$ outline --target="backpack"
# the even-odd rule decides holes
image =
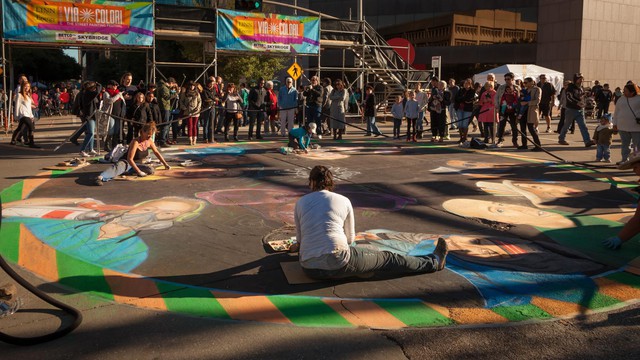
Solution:
[[[80,116],[82,108],[82,100],[81,102],[83,92],[81,91],[75,96],[71,109],[71,113],[76,116]]]
[[[477,149],[486,149],[487,147],[487,145],[483,142],[477,138],[473,137],[470,143],[470,148]]]
[[[118,162],[122,157],[124,155],[128,152],[128,146],[126,145],[121,144],[117,144],[112,150],[111,152],[105,155],[104,159],[109,162],[114,163]]]

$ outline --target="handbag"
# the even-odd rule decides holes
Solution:
[[[636,122],[636,123],[640,125],[640,117],[637,116],[630,105],[628,98],[626,98],[627,102],[628,105],[631,111],[635,118]]]
[[[235,118],[239,120],[242,119],[243,119],[243,113],[239,111],[235,113]]]

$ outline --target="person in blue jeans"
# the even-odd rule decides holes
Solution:
[[[367,85],[365,89],[365,99],[363,105],[363,115],[367,122],[367,131],[365,136],[369,136],[373,133],[376,137],[382,135],[382,133],[379,129],[376,124],[376,101],[375,96],[373,92],[373,88],[371,85]]]
[[[448,251],[446,241],[439,237],[434,253],[423,256],[415,256],[403,255],[391,252],[352,246],[355,238],[355,225],[353,208],[349,199],[344,196],[333,192],[334,187],[333,174],[326,166],[317,165],[311,171],[309,177],[309,186],[312,192],[299,199],[295,206],[294,215],[297,243],[289,251],[299,251],[299,261],[306,275],[315,279],[327,279],[348,277],[380,272],[398,275],[412,273],[430,273],[444,269]]]
[[[158,150],[151,136],[157,131],[154,121],[143,125],[138,138],[134,138],[129,145],[126,156],[101,173],[94,181],[95,185],[101,186],[105,182],[109,181],[118,176],[124,174],[130,175],[137,174],[138,177],[143,177],[154,174],[155,168],[151,166],[142,164],[142,161],[149,156],[149,150],[151,150],[157,158],[164,166],[164,170],[170,170],[171,168]]]
[[[577,123],[581,133],[585,147],[590,147],[596,144],[591,139],[591,138],[584,119],[585,95],[584,91],[582,88],[583,77],[581,73],[576,73],[573,78],[573,83],[569,84],[566,90],[566,97],[565,120],[564,125],[559,135],[559,145],[570,145],[566,140],[566,135],[574,120]]]

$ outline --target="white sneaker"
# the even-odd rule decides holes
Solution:
[[[89,157],[91,156],[87,153],[83,151],[82,151],[78,154],[82,157]]]
[[[99,153],[95,150],[91,150],[88,154],[92,156],[94,156],[98,154]]]

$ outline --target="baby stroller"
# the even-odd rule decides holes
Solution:
[[[596,117],[596,102],[594,97],[590,95],[586,97],[585,102],[585,119],[595,119]]]

